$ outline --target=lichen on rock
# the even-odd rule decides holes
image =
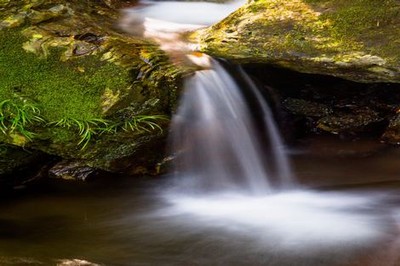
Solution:
[[[360,82],[400,82],[400,30],[398,26],[400,22],[400,3],[395,0],[376,1],[372,0],[294,0],[290,1],[280,0],[258,0],[251,1],[219,23],[194,34],[201,42],[201,50],[215,56],[231,59],[238,62],[251,63],[266,63],[306,73],[314,73],[330,75]]]

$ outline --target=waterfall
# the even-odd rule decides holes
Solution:
[[[159,43],[161,48],[175,56],[188,58],[194,64],[202,68],[186,80],[183,95],[178,109],[172,120],[170,141],[172,152],[175,157],[173,170],[177,181],[176,188],[182,192],[199,193],[209,192],[234,191],[249,194],[265,195],[279,189],[286,189],[292,186],[292,175],[287,157],[284,152],[283,144],[267,103],[258,89],[249,77],[242,69],[232,67],[229,72],[219,62],[204,54],[194,56],[189,45],[181,39],[180,34],[186,31],[196,29],[218,21],[243,4],[244,0],[238,0],[225,4],[189,2],[142,2],[143,6],[124,11],[120,26],[128,32],[151,39]],[[255,108],[258,115],[260,121],[255,121]],[[252,104],[248,103],[248,95],[253,99]],[[241,79],[240,85],[235,79]]]
[[[244,85],[256,97],[258,108],[262,113],[263,121],[255,121],[252,115],[252,109],[247,102],[241,88],[224,67],[214,59],[209,59],[211,68],[198,71],[185,81],[185,91],[182,97],[179,108],[173,118],[171,129],[171,143],[172,150],[176,157],[174,164],[175,174],[177,178],[178,186],[187,191],[204,193],[205,192],[236,191],[253,194],[265,194],[277,189],[290,187],[292,182],[290,166],[283,150],[283,144],[267,103],[248,76],[242,70],[236,71],[237,75],[242,77]],[[257,126],[257,123],[266,123],[261,127]],[[267,132],[260,132],[260,128],[265,128]],[[263,145],[268,142],[268,147]]]
[[[176,239],[181,248],[183,243],[186,249],[196,251],[210,247],[211,252],[216,251],[219,263],[225,247],[220,246],[236,247],[236,243],[242,243],[227,256],[246,250],[246,263],[238,263],[233,255],[233,264],[253,265],[287,265],[288,257],[293,259],[292,265],[321,265],[321,261],[333,265],[349,265],[349,257],[363,248],[369,255],[371,250],[365,243],[386,247],[386,240],[393,241],[398,235],[398,210],[392,215],[393,198],[387,197],[386,192],[363,190],[350,193],[345,191],[320,191],[301,188],[293,180],[293,176],[278,129],[264,95],[242,68],[199,53],[193,53],[194,48],[182,38],[182,33],[199,28],[219,20],[244,3],[244,0],[234,0],[226,4],[202,2],[142,2],[135,8],[124,11],[120,25],[125,31],[156,41],[163,50],[170,54],[175,63],[182,64],[189,61],[200,69],[187,78],[179,105],[171,122],[170,144],[173,161],[172,188],[161,185],[161,192],[157,187],[157,197],[161,197],[162,207],[150,215],[149,223],[160,221],[152,231],[168,235],[168,245]],[[392,265],[393,255],[388,254],[388,260],[378,260],[386,265]],[[245,242],[231,234],[225,235],[226,231],[245,237]],[[255,253],[247,239],[256,240]],[[192,237],[200,233],[206,236],[199,241]],[[337,259],[344,263],[328,263]],[[397,254],[397,239],[393,245]],[[170,223],[174,227],[162,227]],[[218,242],[220,238],[228,241]],[[395,238],[387,237],[394,234]],[[254,257],[254,261],[248,259]]]

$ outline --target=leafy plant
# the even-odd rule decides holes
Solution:
[[[48,123],[50,125],[52,125],[67,128],[75,128],[78,130],[80,138],[78,145],[82,145],[81,149],[84,150],[94,135],[100,134],[106,132],[115,132],[115,127],[111,125],[109,120],[98,118],[94,118],[86,120],[80,120],[72,118],[63,118],[57,121]]]
[[[114,123],[110,120],[99,118],[94,118],[81,120],[73,118],[63,118],[57,121],[47,123],[47,125],[66,128],[74,128],[79,134],[80,139],[77,145],[80,145],[82,150],[85,149],[93,137],[105,133],[115,133],[121,129],[125,131],[143,131],[150,132],[159,129],[162,133],[162,129],[157,122],[159,120],[168,120],[167,116],[159,115],[138,115],[126,119],[122,122],[118,123]],[[22,135],[28,140],[32,140],[35,134],[27,129],[32,123],[45,123],[46,121],[41,117],[39,108],[34,105],[29,103],[24,99],[19,105],[9,99],[0,102],[0,130],[3,134],[8,135],[13,132],[17,132]]]
[[[8,99],[0,102],[0,130],[2,133],[7,135],[16,131],[31,141],[35,133],[30,132],[27,128],[31,123],[37,122],[42,123],[46,121],[40,116],[40,112],[39,108],[32,104],[22,101],[22,104],[19,105]]]
[[[105,133],[116,133],[120,129],[127,131],[143,131],[150,132],[157,129],[162,132],[162,128],[157,124],[156,120],[168,120],[167,116],[159,115],[138,115],[126,120],[126,121],[119,123],[113,123],[109,120],[100,118],[95,118],[83,120],[79,120],[74,118],[63,118],[57,121],[51,122],[47,124],[50,125],[62,127],[67,128],[75,128],[79,133],[80,139],[77,145],[81,145],[81,150],[85,149],[93,137]]]
[[[156,121],[159,120],[168,120],[168,117],[167,117],[163,115],[138,115],[136,116],[135,116],[130,119],[128,119],[122,123],[122,129],[126,131],[130,130],[133,131],[144,131],[151,132],[151,130],[155,130],[157,129],[161,131],[162,133],[162,129]]]

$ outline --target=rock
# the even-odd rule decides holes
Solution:
[[[165,139],[169,116],[175,106],[182,75],[186,75],[188,71],[169,62],[168,56],[161,51],[156,44],[121,33],[115,26],[120,14],[118,8],[134,1],[112,0],[40,0],[12,1],[0,0],[0,120],[4,123],[0,127],[0,142],[42,151],[68,160],[81,161],[87,166],[118,172],[122,169],[128,169],[135,156],[162,159],[161,146],[151,150],[144,150],[147,144],[153,142],[162,143],[159,139]],[[144,168],[154,168],[157,160],[140,160]],[[17,125],[12,123],[17,111],[23,112],[26,119],[17,120]],[[120,164],[121,158],[131,158],[131,163],[124,159],[125,165]]]
[[[47,167],[56,159],[40,151],[33,151],[14,146],[4,144],[0,144],[0,191],[3,192],[10,191],[13,189],[18,189],[26,187],[29,184],[37,181],[44,177],[47,173]]]
[[[26,266],[33,265],[31,266],[40,265],[44,265],[44,263],[34,258],[26,257],[8,257],[0,256],[0,261],[1,265],[28,265]],[[1,6],[1,1],[0,4]]]
[[[317,124],[317,128],[321,130],[330,132],[335,134],[343,132],[355,132],[363,130],[367,126],[373,123],[376,123],[382,121],[382,117],[375,111],[372,110],[367,107],[363,108],[357,109],[352,113],[347,113],[342,115],[338,114],[327,116],[318,120]]]
[[[379,140],[391,119],[397,115],[400,99],[400,83],[360,83],[324,75],[306,74],[281,68],[276,68],[259,64],[246,66],[246,70],[262,84],[272,87],[279,95],[287,123],[282,125],[282,132],[286,133],[287,141],[294,141],[310,134],[318,134],[328,132],[340,135],[340,138]],[[277,120],[281,122],[282,118]]]
[[[103,264],[99,264],[85,260],[77,259],[62,259],[57,261],[57,266],[100,266]]]
[[[253,0],[220,22],[206,29],[196,32],[193,37],[198,38],[201,44],[201,51],[219,57],[230,59],[239,63],[264,63],[283,67],[305,73],[315,73],[339,77],[359,82],[400,82],[400,30],[398,26],[400,22],[400,6],[398,0],[378,1],[373,0],[357,1],[327,0],[318,1],[312,0]]]
[[[61,259],[63,260],[58,260],[57,264],[55,265],[60,266],[101,266],[101,264],[94,263],[86,260],[78,259]]]
[[[332,113],[332,109],[329,107],[323,104],[307,101],[302,99],[288,98],[283,101],[283,106],[292,113],[297,115],[301,115],[311,117],[324,117]]]
[[[399,114],[395,114],[390,121],[389,125],[382,136],[382,140],[386,142],[386,143],[395,144],[400,144],[400,116]]]
[[[58,178],[66,180],[87,181],[89,178],[95,175],[97,171],[93,168],[86,165],[82,162],[78,161],[61,161],[49,169],[49,177],[52,178]]]

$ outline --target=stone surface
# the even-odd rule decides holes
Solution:
[[[300,99],[290,98],[288,98],[283,101],[283,106],[292,113],[298,115],[300,115],[312,117],[324,117],[332,113],[332,109],[327,106],[323,104],[308,101]]]
[[[318,134],[328,132],[334,134],[338,134],[341,138],[353,140],[362,138],[376,141],[381,140],[387,143],[398,144],[400,131],[396,129],[398,122],[398,114],[400,98],[400,83],[359,83],[325,75],[305,74],[280,68],[252,64],[245,67],[246,71],[266,87],[272,87],[279,95],[276,100],[282,103],[283,119],[278,119],[282,124],[283,131],[290,141],[298,137],[303,137],[309,134]]]
[[[383,140],[388,143],[393,144],[400,144],[400,115],[397,113],[390,121],[389,125],[386,129],[382,137]]]
[[[42,152],[23,149],[19,147],[2,144],[0,146],[0,192],[9,191],[13,189],[18,189],[23,188],[27,185],[35,182],[44,177],[47,173],[47,165],[55,159],[48,155]]]
[[[200,40],[201,50],[212,55],[229,59],[242,63],[265,63],[287,68],[305,73],[314,73],[330,75],[360,82],[400,82],[400,21],[400,3],[396,0],[379,1],[371,0],[357,0],[353,1],[343,0],[260,0],[251,1],[219,23],[193,35]]]
[[[335,115],[327,116],[318,120],[317,124],[317,128],[326,131],[330,132],[335,134],[343,132],[347,132],[362,131],[365,126],[382,121],[382,119],[377,112],[374,111],[367,107],[358,109],[353,112],[340,115]]]
[[[88,181],[88,179],[92,176],[96,175],[96,169],[90,167],[79,161],[61,161],[49,169],[49,177],[54,178],[58,178],[66,180],[83,181]]]
[[[79,1],[75,0],[36,0],[16,1],[0,0],[0,119],[2,123],[0,127],[0,142],[38,150],[70,160],[79,160],[86,165],[112,171],[118,171],[129,168],[130,163],[126,158],[134,162],[136,157],[152,159],[140,161],[143,167],[153,167],[161,156],[160,148],[146,149],[148,143],[156,142],[161,144],[160,139],[165,139],[169,116],[176,103],[181,76],[185,74],[187,70],[174,66],[156,44],[124,34],[116,26],[120,14],[118,8],[132,3],[134,1],[100,0]],[[16,114],[22,111],[25,118],[20,120]],[[125,164],[120,164],[122,157]]]

